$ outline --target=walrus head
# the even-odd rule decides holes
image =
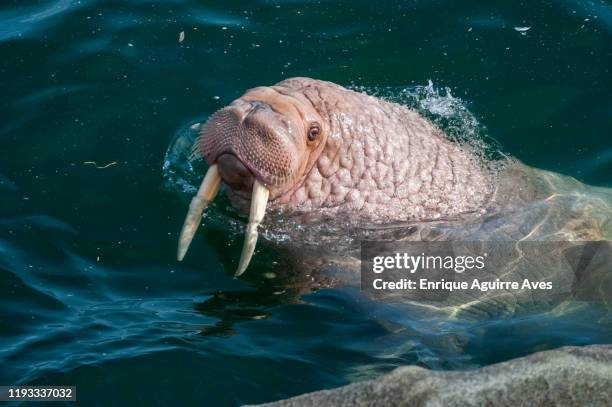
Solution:
[[[269,192],[269,199],[273,200],[292,189],[313,165],[324,144],[326,134],[323,121],[308,99],[298,92],[292,92],[279,86],[257,88],[247,91],[244,95],[210,117],[203,130],[197,147],[210,166],[217,164],[221,178],[236,194],[249,198],[254,180],[264,185]]]
[[[238,197],[251,200],[251,209],[242,254],[236,275],[241,274],[246,268],[254,250],[257,238],[257,227],[263,218],[267,202],[288,194],[300,183],[315,163],[324,146],[327,135],[326,126],[322,118],[307,98],[302,94],[280,86],[254,88],[209,118],[195,146],[197,153],[204,157],[210,167],[195,198],[192,202],[184,224],[179,243],[178,256],[179,262],[184,257],[206,207],[215,197],[223,180]]]

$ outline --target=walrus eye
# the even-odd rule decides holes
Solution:
[[[315,141],[319,135],[320,133],[320,128],[318,124],[314,124],[310,126],[308,133],[308,139],[311,141]]]

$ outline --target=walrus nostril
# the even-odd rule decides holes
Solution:
[[[258,101],[252,101],[250,102],[251,106],[249,113],[250,114],[254,113],[261,110],[271,109],[270,105],[264,102]]]
[[[223,154],[217,158],[217,164],[219,169],[219,173],[223,181],[233,189],[239,191],[248,191],[252,189],[254,177],[251,171],[233,154]]]

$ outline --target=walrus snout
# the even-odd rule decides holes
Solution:
[[[233,154],[223,154],[218,157],[217,162],[219,173],[222,179],[234,192],[247,194],[250,198],[250,193],[252,190],[254,179],[253,173]]]
[[[249,175],[249,173],[271,189],[273,198],[285,191],[298,174],[300,153],[293,136],[298,131],[290,128],[289,120],[275,110],[268,102],[251,100],[236,102],[214,114],[206,123],[197,144],[200,153],[210,166],[218,163],[224,155],[229,155],[223,159],[228,161],[219,167],[224,181],[238,191],[242,190],[245,182],[236,175]],[[248,180],[248,190],[252,185],[252,180]]]
[[[278,113],[267,103],[259,101],[237,101],[216,113],[207,121],[196,144],[197,148],[210,166],[195,197],[193,198],[180,235],[177,256],[179,261],[183,259],[209,203],[216,197],[222,181],[230,187],[234,193],[243,198],[250,199],[249,221],[245,230],[245,238],[236,274],[241,275],[247,267],[254,252],[258,236],[257,229],[265,214],[266,206],[270,196],[270,188],[286,181],[286,168],[290,166],[292,148],[283,122],[278,120]]]
[[[210,167],[191,203],[179,239],[177,258],[182,260],[206,209],[219,192],[221,181],[229,186],[234,193],[242,198],[250,199],[249,221],[245,230],[245,239],[236,275],[240,275],[247,267],[254,252],[258,234],[257,229],[265,214],[268,201],[273,201],[289,192],[299,184],[314,165],[325,144],[325,133],[322,119],[308,98],[287,88],[275,86],[253,88],[226,107],[213,114],[203,127],[194,147],[194,153],[204,158]]]

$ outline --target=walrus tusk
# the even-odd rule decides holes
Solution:
[[[246,228],[243,246],[238,267],[235,276],[240,276],[247,268],[254,252],[258,236],[257,228],[264,217],[269,194],[269,190],[257,180],[255,180],[253,186],[249,218],[249,222]]]
[[[216,164],[213,164],[208,170],[196,195],[191,202],[180,235],[179,240],[177,257],[178,261],[182,261],[188,249],[202,218],[204,211],[212,200],[215,198],[219,191],[221,182],[221,178]]]

